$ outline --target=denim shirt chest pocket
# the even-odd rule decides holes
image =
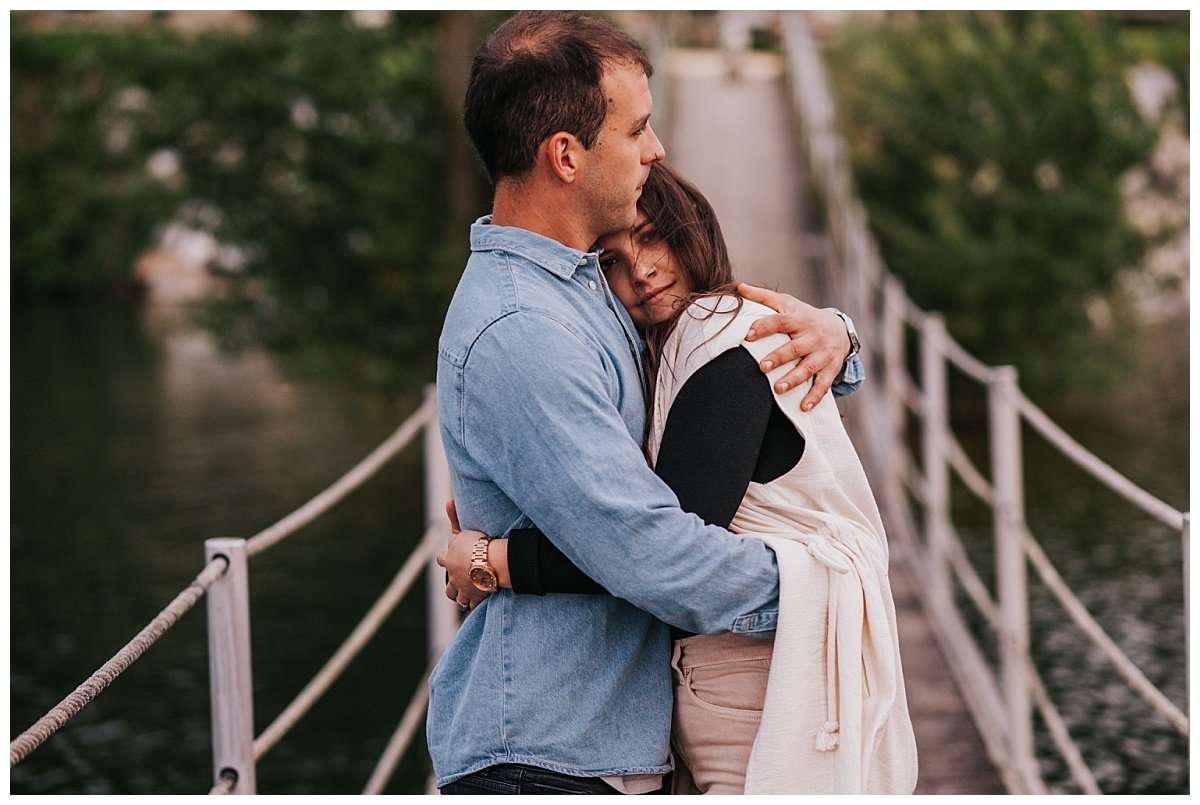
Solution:
[[[599,267],[598,254],[590,253],[580,261],[573,280],[588,298],[588,308],[594,312],[595,318],[592,322],[596,329],[590,334],[606,359],[605,368],[610,380],[612,398],[630,424],[632,434],[640,442],[642,437],[647,386],[643,356],[645,344],[624,307],[617,300]],[[615,351],[612,345],[623,342],[626,347],[625,351]],[[629,381],[637,377],[638,385],[632,388]]]
[[[589,351],[598,356],[606,376],[610,398],[622,414],[631,434],[640,444],[645,420],[645,383],[642,356],[643,343],[627,313],[612,293],[599,268],[597,254],[589,253],[582,257],[569,276],[555,276],[553,280],[543,268],[525,264],[519,257],[510,263],[517,307],[521,314],[544,315],[554,320],[572,335],[589,346]],[[562,366],[558,369],[564,373],[575,371],[578,367]],[[572,303],[563,307],[564,297]]]

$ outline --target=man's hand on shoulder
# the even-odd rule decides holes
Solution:
[[[741,283],[738,287],[738,293],[745,298],[765,305],[779,312],[775,315],[765,317],[754,323],[747,335],[747,340],[753,341],[777,333],[789,334],[790,341],[772,352],[759,364],[763,372],[796,359],[800,362],[775,384],[776,391],[782,393],[813,378],[813,386],[801,402],[802,410],[811,410],[828,392],[841,371],[851,352],[851,344],[844,321],[836,313],[816,308],[789,295]]]

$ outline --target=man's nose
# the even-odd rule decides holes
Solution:
[[[647,139],[648,153],[648,157],[645,161],[645,165],[665,158],[665,148],[653,130],[648,124],[646,132],[650,135]]]

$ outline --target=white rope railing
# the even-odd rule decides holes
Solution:
[[[960,537],[952,529],[953,538],[948,541],[948,560],[964,590],[979,612],[993,629],[997,628],[1001,621],[999,609],[978,572],[967,556]]]
[[[223,557],[211,561],[192,582],[138,634],[69,695],[10,743],[10,768],[16,765],[45,742],[107,687],[177,622],[179,618],[196,604],[216,579],[224,573],[228,563]],[[372,476],[377,470],[411,442],[415,435],[437,415],[431,398],[425,402],[387,439],[340,479],[300,508],[247,541],[247,555],[254,555],[265,551],[330,508]]]
[[[922,390],[911,376],[906,373],[900,379],[901,386],[899,390],[905,407],[911,412],[919,416],[922,412],[923,408],[923,397]]]
[[[430,656],[434,661],[458,624],[457,609],[444,599],[441,583],[442,571],[433,564],[433,555],[450,535],[449,524],[438,515],[444,502],[452,495],[448,470],[436,425],[436,391],[431,384],[425,388],[425,402],[383,443],[331,486],[297,510],[248,541],[236,541],[243,557],[241,591],[233,588],[223,591],[220,599],[233,614],[213,630],[210,618],[210,645],[230,646],[223,662],[241,668],[242,679],[232,672],[214,679],[214,769],[221,777],[227,768],[246,777],[233,786],[220,779],[213,792],[256,794],[255,765],[307,714],[375,635],[423,573],[427,578],[430,613]],[[424,436],[427,530],[391,582],[346,639],[294,699],[256,739],[252,734],[253,726],[247,693],[250,668],[248,589],[245,583],[244,560],[252,553],[261,553],[328,510],[371,476],[409,444],[423,427]],[[409,742],[427,702],[424,680],[420,682],[398,730],[377,767],[374,784],[382,786]],[[242,706],[229,706],[240,697],[246,697]],[[455,617],[441,611],[441,605],[454,610]]]
[[[247,556],[253,557],[267,550],[319,516],[356,489],[409,444],[422,428],[437,417],[433,400],[426,400],[397,430],[354,467],[325,490],[285,517],[247,540]]]
[[[906,323],[915,328],[920,328],[923,324],[928,315],[924,310],[917,306],[915,302],[905,293],[901,297],[900,313],[902,318]]]
[[[1181,734],[1188,736],[1189,725],[1187,717],[1157,689],[1107,635],[1061,578],[1034,537],[1027,533],[1027,552],[1035,569],[1081,630],[1099,647],[1125,680],[1157,711],[1169,720]],[[1172,528],[1182,531],[1185,515],[1137,486],[1082,446],[1018,390],[1014,401],[1020,413],[1031,426],[1082,469],[1141,509]],[[960,443],[951,436],[947,459],[967,487],[985,502],[993,503],[992,487],[970,461]],[[968,374],[986,381],[988,368],[947,337],[945,341],[947,358]],[[965,585],[966,569],[969,565],[957,539],[951,561]],[[970,596],[979,607],[982,600],[975,592]],[[973,581],[969,587],[979,590]],[[1086,783],[1076,775],[1081,785]]]
[[[439,545],[449,537],[449,524],[444,527],[430,528],[386,589],[343,643],[314,677],[253,743],[254,759],[258,761],[305,715],[366,645],[412,586]]]
[[[1130,502],[1176,531],[1182,531],[1184,523],[1184,514],[1142,489],[1083,447],[1035,405],[1019,390],[1014,401],[1025,420],[1046,439],[1080,467]]]
[[[989,367],[966,350],[947,334],[943,340],[944,354],[949,362],[964,373],[982,385],[986,385],[992,368]]]
[[[1064,608],[1075,623],[1105,655],[1125,681],[1157,711],[1162,715],[1186,738],[1189,733],[1189,718],[1163,694],[1120,649],[1067,586],[1032,535],[1026,531],[1025,540],[1025,550],[1031,562],[1048,588]]]
[[[432,667],[427,670],[418,684],[417,689],[404,714],[399,725],[384,750],[363,791],[363,795],[376,795],[381,793],[393,774],[397,765],[414,738],[429,700],[428,682]]]
[[[1095,620],[1061,578],[1033,536],[1025,530],[1025,552],[1038,574],[1077,626],[1097,646],[1131,688],[1186,738],[1189,734],[1189,718],[1164,695],[1120,649]],[[1017,389],[1013,403],[1021,416],[1038,432],[1086,472],[1166,525],[1181,531],[1185,529],[1186,515],[1144,491],[1080,445]],[[1030,660],[1029,671],[1030,690],[1052,740],[1064,759],[1073,777],[1085,793],[1102,793]],[[1001,623],[999,610],[965,553],[956,534],[949,542],[948,560],[969,598],[995,630]],[[971,492],[990,505],[995,504],[994,487],[973,464],[958,440],[946,433],[946,461]],[[943,356],[968,375],[986,384],[991,369],[971,356],[951,339],[945,338]],[[906,406],[916,412],[909,399],[916,381],[905,373],[899,388]],[[906,481],[913,470],[906,450],[896,462]]]
[[[158,640],[189,610],[201,599],[212,583],[223,574],[229,562],[223,558],[216,558],[145,627],[109,660],[65,698],[10,744],[10,768],[16,765],[41,745],[79,712]]]
[[[1057,708],[1053,703],[1035,666],[1030,660],[1027,668],[1034,700],[1042,716],[1052,740],[1062,755],[1072,775],[1086,794],[1099,795],[1103,793],[1070,735],[1066,724]]]
[[[888,315],[923,331],[926,315],[905,295],[888,288],[896,282],[887,274],[853,188],[851,168],[836,126],[833,100],[819,53],[801,13],[784,14],[784,37],[790,63],[791,96],[814,185],[823,195],[832,250],[844,291],[864,306],[864,329],[877,332],[881,325],[875,321],[875,294],[883,290]],[[1018,416],[1092,476],[1146,512],[1181,533],[1185,568],[1189,550],[1188,516],[1146,492],[1084,449],[1016,389],[1012,403]],[[1181,733],[1188,735],[1188,718],[1158,691],[1104,633],[1060,579],[1022,524],[1028,545],[1023,551],[1084,633],[1101,648],[1126,681]],[[972,707],[993,758],[1003,770],[1011,762],[1028,770],[1007,780],[1014,791],[1039,782],[1031,757],[1013,757],[1012,742],[1022,733],[1017,704],[1006,702],[1007,713]],[[1000,608],[971,564],[951,525],[947,549],[940,556],[950,564],[968,596],[1002,638],[1015,627],[1010,623],[1001,629]],[[1052,737],[1082,789],[1092,794],[1100,791],[1031,665],[1031,692]],[[897,434],[880,429],[872,435],[884,442],[875,449],[888,489],[897,482],[916,494],[917,473],[902,437],[907,425]],[[995,509],[998,504],[996,487],[975,466],[952,433],[940,439],[945,460],[971,493]],[[940,340],[943,359],[986,388],[996,372],[948,336]],[[899,380],[891,369],[896,360],[903,364],[903,351],[892,350],[885,358],[884,391],[908,410],[914,410],[911,379]],[[914,519],[907,499],[890,513],[907,543],[914,537],[905,526]],[[962,685],[989,688],[995,680],[959,678]],[[937,560],[934,553],[915,551],[911,561]],[[897,336],[893,331],[880,337],[882,343]],[[1016,502],[1023,507],[1018,480]],[[1189,590],[1185,580],[1185,609]],[[1004,505],[1014,504],[1010,494]]]
[[[925,500],[927,493],[927,482],[915,460],[906,453],[900,453],[893,457],[897,465],[897,471],[906,489],[918,500]]]
[[[994,497],[992,485],[974,465],[959,441],[951,434],[947,434],[947,444],[949,452],[946,457],[951,467],[969,490],[982,501],[990,505],[994,504]]]

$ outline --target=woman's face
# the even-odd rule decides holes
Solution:
[[[643,213],[639,211],[634,228],[603,238],[596,244],[601,248],[600,265],[612,290],[629,313],[636,326],[641,329],[667,318],[680,305],[684,304],[691,291],[687,280],[664,241],[658,235]]]

